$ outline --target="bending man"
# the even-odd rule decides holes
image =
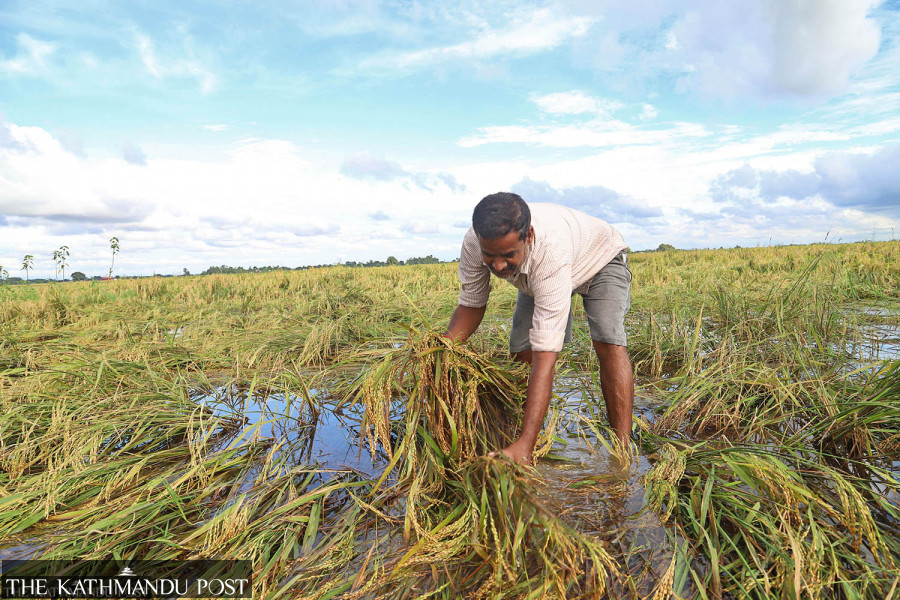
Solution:
[[[537,438],[549,405],[557,357],[564,343],[571,340],[572,323],[571,300],[574,293],[582,294],[594,349],[600,361],[601,386],[609,420],[622,443],[626,443],[631,431],[634,388],[632,370],[626,347],[624,317],[630,306],[631,273],[628,267],[623,238],[617,230],[602,220],[566,207],[550,204],[527,204],[515,193],[496,193],[483,198],[473,211],[473,225],[465,235],[460,256],[459,273],[462,287],[458,305],[451,318],[446,337],[464,341],[478,328],[484,315],[491,288],[490,273],[509,282],[519,289],[510,338],[510,353],[518,360],[531,364],[523,427],[518,439],[502,450],[511,460],[530,464]]]

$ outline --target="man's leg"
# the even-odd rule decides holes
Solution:
[[[534,300],[530,297],[518,290],[516,305],[514,310],[510,333],[509,344],[509,350],[511,355],[515,360],[531,364],[532,357],[529,336],[529,330],[531,329],[534,306]]]
[[[600,371],[601,389],[604,399],[610,424],[617,433],[620,440],[623,444],[627,444],[632,428],[634,388],[632,367],[626,347],[597,341],[592,342],[600,364]]]
[[[632,276],[627,264],[627,256],[623,253],[617,256],[594,276],[587,292],[583,294],[585,311],[589,321],[592,343],[600,363],[601,389],[604,399],[610,424],[623,444],[627,443],[631,432],[634,390],[632,366],[627,351],[624,318],[630,307],[630,287]]]
[[[510,353],[515,361],[532,364],[532,351],[530,346],[529,333],[532,323],[534,308],[534,299],[519,290],[513,316],[509,347]],[[570,307],[564,342],[568,344],[572,339],[573,315]]]

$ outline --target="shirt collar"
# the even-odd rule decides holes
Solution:
[[[520,270],[520,274],[524,275],[528,275],[532,256],[534,251],[534,246],[537,240],[533,240],[530,245],[526,243],[526,256],[521,265]]]

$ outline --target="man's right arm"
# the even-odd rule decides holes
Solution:
[[[490,273],[482,259],[480,245],[474,231],[470,228],[464,238],[460,254],[460,259],[458,271],[461,287],[459,302],[451,318],[446,332],[444,336],[456,341],[465,341],[477,330],[484,316],[491,288],[490,283]]]
[[[447,331],[444,336],[457,341],[464,341],[474,333],[480,325],[486,310],[486,305],[478,308],[458,305],[451,318]]]

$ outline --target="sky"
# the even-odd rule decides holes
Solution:
[[[0,0],[0,265],[12,276],[21,276],[24,255],[35,256],[31,277],[55,277],[54,249],[69,247],[68,272],[105,276],[112,260],[111,237],[120,239],[115,274],[195,273],[213,265],[308,265],[433,255],[445,260],[456,259],[475,204],[488,193],[513,190],[529,202],[555,202],[612,222],[634,251],[666,244],[687,248],[899,239],[900,219],[900,0],[679,0],[493,2],[361,1],[71,1]]]

